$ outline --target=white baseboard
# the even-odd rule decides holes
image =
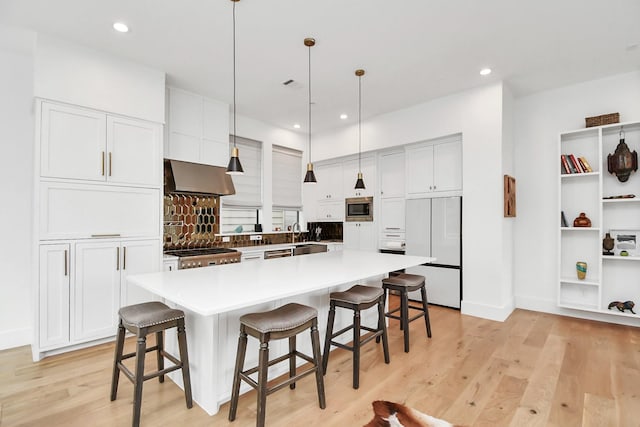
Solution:
[[[638,318],[632,318],[591,312],[558,307],[556,300],[551,300],[528,296],[516,296],[516,308],[547,313],[570,317],[624,325],[637,327],[640,326],[640,312]]]
[[[498,321],[502,322],[508,318],[515,308],[515,305],[513,301],[509,304],[502,306],[496,306],[465,301],[463,299],[461,306],[461,310],[462,314],[469,315],[486,319]]]
[[[22,346],[31,344],[33,337],[33,332],[31,328],[22,328],[20,329],[16,329],[5,331],[0,331],[0,350],[3,350]]]

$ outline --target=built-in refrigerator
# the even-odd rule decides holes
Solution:
[[[428,299],[430,303],[459,309],[462,296],[462,287],[461,246],[462,238],[461,227],[462,197],[444,197],[438,198],[410,199],[406,201],[406,254],[420,256],[435,257],[436,261],[432,264],[418,266],[406,269],[407,273],[417,274],[425,276]],[[419,299],[419,294],[410,296]]]

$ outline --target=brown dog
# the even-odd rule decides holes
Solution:
[[[428,415],[401,404],[385,401],[374,401],[372,404],[374,412],[374,418],[367,424],[362,427],[456,427],[448,422]]]

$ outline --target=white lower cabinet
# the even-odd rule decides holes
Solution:
[[[69,328],[70,304],[70,244],[40,245],[39,300],[39,345],[44,348],[67,344],[70,338]]]
[[[81,341],[102,338],[115,334],[117,323],[117,312],[120,306],[120,273],[122,255],[120,251],[120,242],[89,242],[76,244],[76,255],[74,299],[73,339]]]
[[[127,275],[160,271],[160,240],[155,239],[147,240],[121,240],[74,242],[59,244],[46,244],[40,246],[39,303],[39,350],[48,350],[81,343],[115,335],[118,318],[117,313],[121,306],[153,300],[151,294],[139,288],[127,285]]]
[[[377,247],[375,227],[373,222],[345,222],[343,226],[343,248],[348,250],[350,249],[357,250],[376,251]]]

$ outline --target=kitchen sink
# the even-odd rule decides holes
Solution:
[[[293,256],[308,254],[326,252],[327,250],[327,246],[323,244],[305,243],[307,244],[300,244],[296,246],[293,250]]]

